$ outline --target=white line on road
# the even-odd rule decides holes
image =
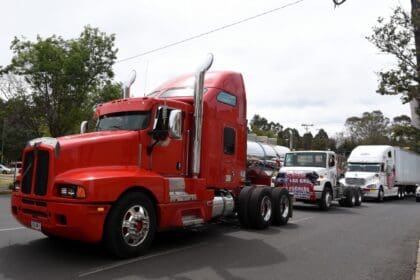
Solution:
[[[103,266],[95,268],[87,272],[81,273],[77,276],[80,278],[88,276],[94,274],[109,270],[123,266],[137,262],[153,258],[170,254],[177,252],[183,251],[205,245],[206,244],[208,244],[204,242],[198,244],[174,249],[161,252],[150,255],[139,257],[132,259],[111,264],[107,266]]]
[[[306,217],[304,218],[299,219],[295,220],[292,220],[292,223],[295,224],[308,220],[313,218],[315,217]]]
[[[0,229],[0,232],[10,231],[23,229],[26,227],[14,227],[12,228],[8,228]]]

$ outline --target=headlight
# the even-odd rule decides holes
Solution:
[[[74,185],[58,185],[58,195],[62,197],[69,198],[86,198],[86,192],[84,188],[80,186]]]

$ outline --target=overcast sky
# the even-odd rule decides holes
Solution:
[[[322,127],[331,135],[344,130],[344,122],[348,117],[358,116],[367,111],[380,110],[389,118],[410,113],[408,105],[402,105],[398,96],[381,96],[375,93],[377,82],[376,72],[394,65],[394,60],[380,52],[364,37],[370,35],[378,17],[388,17],[393,7],[401,5],[409,10],[410,0],[348,0],[341,6],[335,9],[331,0],[305,0],[298,4],[224,30],[145,56],[116,64],[114,68],[117,81],[125,80],[133,69],[137,71],[137,79],[132,91],[136,97],[152,90],[165,81],[181,74],[194,71],[209,51],[216,56],[211,70],[231,70],[243,73],[248,99],[248,120],[256,113],[285,127],[294,127],[303,132],[302,123],[313,124],[312,134]],[[257,1],[253,0],[171,1],[83,1],[79,0],[65,1],[43,1],[1,0],[0,14],[3,22],[0,32],[0,65],[7,65],[11,59],[10,43],[14,36],[23,36],[34,40],[39,33],[43,38],[56,34],[68,39],[78,37],[84,26],[88,24],[110,34],[115,33],[119,60],[190,37],[284,5],[295,0],[275,0]]]

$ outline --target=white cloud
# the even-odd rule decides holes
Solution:
[[[165,50],[115,65],[116,79],[125,80],[133,68],[138,72],[138,79],[131,90],[138,97],[167,80],[181,74],[193,71],[207,52],[214,52],[215,60],[212,70],[232,70],[244,73],[248,97],[248,118],[257,113],[284,126],[300,128],[300,123],[314,123],[313,131],[322,127],[330,134],[342,131],[346,117],[361,115],[365,111],[381,110],[389,118],[402,114],[409,114],[409,107],[402,105],[398,97],[386,97],[376,94],[377,81],[376,72],[393,64],[392,59],[378,53],[374,46],[365,39],[379,16],[386,17],[391,13],[391,8],[401,3],[408,9],[410,0],[349,0],[335,10],[331,0],[305,0],[300,4]],[[23,35],[33,40],[37,34],[45,37],[55,34],[68,38],[77,37],[83,26],[89,24],[109,33],[115,33],[120,60],[212,29],[261,12],[284,5],[290,1],[213,0],[205,2],[189,0],[179,1],[86,1],[76,0],[69,2],[47,0],[34,2],[18,0],[2,2],[1,17],[7,28],[0,29],[0,66],[9,63],[12,55],[9,46],[13,37]]]

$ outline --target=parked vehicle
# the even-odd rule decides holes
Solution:
[[[343,183],[347,186],[357,186],[361,187],[365,198],[375,199],[382,202],[385,197],[392,196],[402,198],[408,192],[414,193],[416,188],[416,184],[420,184],[420,155],[413,152],[407,151],[400,148],[384,145],[362,145],[355,148],[351,153],[347,161],[347,169]]]
[[[23,166],[19,186],[12,194],[12,213],[20,223],[47,235],[92,242],[103,240],[108,249],[119,257],[135,256],[146,251],[157,232],[170,229],[198,227],[219,218],[236,216],[243,227],[262,229],[267,227],[272,223],[278,225],[287,223],[292,213],[292,198],[286,189],[266,186],[245,186],[247,162],[246,154],[247,146],[246,94],[242,74],[234,72],[222,71],[205,74],[212,64],[212,55],[195,75],[186,75],[164,84],[147,97],[129,98],[129,86],[126,87],[126,98],[99,105],[96,109],[98,120],[95,132],[56,138],[42,138],[32,140],[23,152]],[[81,125],[82,133],[86,128],[86,122]],[[191,81],[195,81],[192,88]]]
[[[271,185],[272,177],[276,175],[280,167],[280,161],[276,154],[275,150],[270,145],[263,143],[251,141],[247,141],[247,179],[254,184]]]
[[[277,155],[280,160],[280,164],[283,165],[284,163],[285,154],[288,152],[290,152],[290,149],[284,146],[276,145],[273,146],[273,147],[276,152]]]
[[[6,166],[2,164],[0,164],[0,173],[3,174],[10,174],[12,173],[12,169],[7,167],[8,166]]]
[[[284,165],[280,169],[280,171],[275,181],[275,185],[279,187],[285,187],[292,193],[297,201],[301,201],[307,203],[314,203],[319,204],[320,209],[324,210],[328,210],[334,200],[338,201],[341,206],[346,206],[351,207],[356,206],[360,206],[362,202],[362,193],[360,188],[356,186],[345,187],[338,182],[337,157],[335,153],[331,151],[295,151],[286,153]]]

